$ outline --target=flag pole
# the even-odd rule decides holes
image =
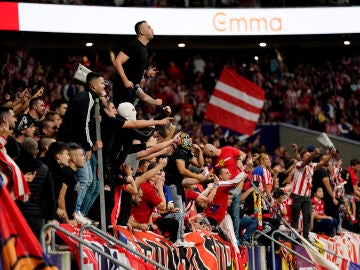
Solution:
[[[105,232],[106,232],[106,225],[105,206],[104,185],[103,161],[102,150],[102,149],[97,149],[98,169],[99,188],[100,202],[100,214],[101,222],[100,220],[101,230]],[[100,117],[100,109],[99,98],[95,98],[95,112],[96,134],[96,140],[99,141],[101,140]]]

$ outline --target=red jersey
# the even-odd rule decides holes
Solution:
[[[318,215],[324,216],[325,215],[324,210],[325,205],[323,200],[321,199],[320,199],[313,197],[311,200],[315,207],[315,209]]]
[[[236,177],[241,171],[240,170],[237,166],[237,160],[239,159],[241,152],[239,149],[230,146],[226,146],[219,149],[221,150],[220,154],[217,158],[214,165],[215,169],[223,168],[227,168],[229,170],[230,174],[230,179],[232,179]]]
[[[154,208],[162,202],[162,200],[158,195],[155,190],[155,189],[150,182],[146,182],[140,185],[140,187],[143,192],[143,196],[142,200],[139,205],[132,205],[131,209],[131,213],[137,222],[142,223],[148,223],[152,212]]]
[[[231,189],[235,186],[232,184],[230,185],[219,186],[213,199],[213,201],[212,206],[204,210],[205,215],[213,219],[219,224],[224,218],[227,211],[227,206],[229,191]]]

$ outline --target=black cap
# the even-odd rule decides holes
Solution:
[[[15,130],[17,131],[15,132],[19,132],[28,128],[33,124],[34,124],[34,120],[33,119],[30,115],[26,114],[20,116],[17,121]]]

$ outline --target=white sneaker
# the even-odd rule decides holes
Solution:
[[[173,246],[178,247],[182,247],[187,248],[194,247],[195,245],[195,243],[191,242],[187,242],[184,240],[177,239],[175,243],[174,242]]]
[[[91,223],[91,221],[85,217],[83,215],[81,212],[75,212],[74,215],[74,217],[78,223],[81,223],[83,225],[90,225]]]

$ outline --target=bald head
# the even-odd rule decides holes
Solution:
[[[205,156],[210,157],[218,156],[220,153],[220,149],[217,149],[214,145],[210,144],[206,144],[204,147],[204,152],[203,152]]]

